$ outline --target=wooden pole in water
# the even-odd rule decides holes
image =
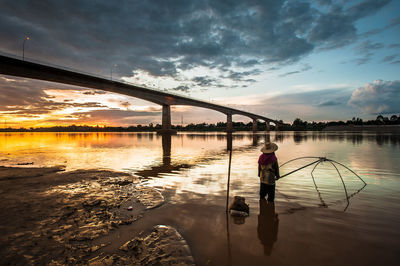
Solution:
[[[229,158],[228,175],[227,189],[226,206],[226,213],[228,213],[229,196],[230,182],[231,163],[232,155],[232,149],[229,149]]]

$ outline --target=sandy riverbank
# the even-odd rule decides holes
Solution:
[[[162,194],[153,188],[143,187],[138,178],[126,173],[102,170],[82,170],[65,172],[62,167],[36,168],[16,168],[0,167],[0,247],[1,265],[70,265],[74,264],[93,265],[175,265],[228,265],[397,265],[398,242],[397,215],[371,208],[356,212],[344,212],[340,209],[306,206],[278,191],[275,205],[264,204],[256,199],[249,198],[250,216],[241,222],[225,216],[224,206],[225,200],[224,195],[184,193],[178,201],[171,200],[174,190],[165,189]],[[361,192],[359,200],[363,201],[367,195]],[[129,206],[133,207],[132,211],[127,210]]]
[[[193,260],[189,249],[185,241],[174,228],[165,226],[157,226],[146,232],[141,232],[125,243],[113,253],[103,254],[101,249],[109,244],[103,243],[98,245],[94,244],[95,240],[136,221],[141,218],[144,213],[164,203],[164,198],[157,190],[140,186],[139,180],[135,177],[125,173],[102,170],[81,170],[69,172],[64,172],[62,167],[36,168],[22,168],[0,167],[0,236],[0,253],[2,265],[16,264],[21,265],[32,264],[74,264],[78,263],[98,265],[107,265],[115,263],[124,264],[145,264],[153,262],[161,262],[190,264]],[[127,210],[131,205],[133,210]]]

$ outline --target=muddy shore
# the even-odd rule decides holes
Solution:
[[[397,265],[397,255],[399,250],[398,214],[380,213],[372,208],[362,213],[345,212],[341,209],[316,206],[305,206],[287,196],[278,189],[276,205],[270,205],[249,196],[250,216],[242,220],[236,220],[225,215],[225,195],[186,193],[175,193],[174,189],[163,189],[162,194],[156,189],[144,186],[138,177],[122,172],[102,170],[80,170],[67,172],[61,167],[37,168],[16,168],[0,167],[0,265],[198,265]],[[366,200],[361,192],[359,200]]]
[[[141,186],[138,178],[126,173],[103,170],[80,170],[69,172],[64,172],[63,167],[33,168],[0,167],[0,247],[1,265],[50,264],[54,265],[71,264],[107,265],[116,264],[124,265],[131,264],[193,264],[193,259],[187,243],[173,227],[159,225],[151,228],[144,232],[140,232],[113,252],[103,253],[102,249],[110,243],[94,244],[95,240],[136,221],[142,217],[144,213],[163,204],[165,198],[155,189]]]

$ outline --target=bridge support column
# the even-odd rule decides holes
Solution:
[[[252,128],[253,133],[257,132],[258,124],[257,119],[253,119]]]
[[[275,131],[279,131],[279,124],[275,124]]]
[[[232,116],[232,114],[227,114],[227,126],[226,131],[229,132],[233,132]]]
[[[157,132],[157,133],[162,134],[176,134],[176,131],[171,129],[171,118],[170,105],[163,105],[162,108],[162,129],[158,131]]]
[[[270,132],[270,123],[268,120],[266,123],[266,132]]]

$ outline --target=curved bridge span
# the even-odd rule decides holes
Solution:
[[[274,123],[277,130],[280,122],[263,116],[240,110],[220,105],[186,97],[156,90],[141,87],[121,82],[108,79],[61,68],[19,59],[7,56],[0,55],[0,74],[41,80],[54,82],[90,88],[107,91],[143,99],[157,104],[162,105],[162,132],[172,132],[171,127],[171,114],[170,105],[186,105],[200,107],[218,111],[227,115],[227,132],[233,132],[232,121],[232,115],[240,115],[248,117],[253,120],[253,131],[257,131],[257,121],[261,120],[266,122],[268,132],[270,123]]]

